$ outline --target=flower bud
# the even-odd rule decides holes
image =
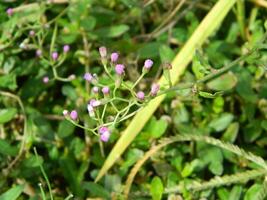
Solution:
[[[78,118],[78,114],[76,110],[72,110],[70,114],[70,118],[73,120],[77,120]]]
[[[90,82],[94,79],[93,78],[92,74],[87,72],[88,73],[85,73],[83,77],[86,81]]]
[[[68,78],[70,81],[74,80],[76,78],[75,74],[71,74]]]
[[[69,114],[68,110],[63,110],[63,112],[62,112],[65,117]]]
[[[143,101],[145,97],[145,93],[143,91],[139,91],[139,93],[138,91],[136,95],[138,99],[138,100]]]
[[[103,46],[99,48],[99,51],[101,58],[106,58],[107,54],[107,50],[106,47]]]
[[[168,70],[172,69],[172,67],[171,63],[167,62],[166,62],[164,63],[163,64],[163,69],[167,69]]]
[[[46,76],[44,77],[43,78],[43,83],[46,84],[49,82],[49,78],[50,77]]]
[[[106,142],[109,140],[110,136],[110,132],[108,128],[106,127],[102,127],[99,129],[100,137],[101,141]]]
[[[29,34],[32,38],[35,34],[35,31],[31,30],[29,33]]]
[[[92,99],[90,100],[90,104],[93,108],[96,107],[97,107],[101,105],[101,102],[99,100]]]
[[[115,66],[115,70],[116,74],[121,76],[122,75],[125,73],[125,69],[124,71],[125,67],[123,64],[118,64]]]
[[[109,87],[105,86],[107,87],[103,87],[102,89],[102,93],[105,95],[108,95],[110,91]]]
[[[10,16],[14,13],[14,10],[12,8],[8,8],[6,11],[7,15]]]
[[[95,85],[92,89],[92,92],[96,94],[99,92],[99,88],[96,86]]]
[[[90,117],[95,117],[95,115],[93,106],[90,105],[90,102],[87,106],[87,109]]]
[[[57,52],[53,52],[51,56],[54,61],[56,61],[58,58],[58,53]]]
[[[149,70],[153,65],[153,61],[150,59],[146,59],[144,63],[144,69]]]
[[[119,57],[119,54],[117,52],[113,52],[111,55],[111,61],[112,63],[116,63]]]
[[[38,49],[36,51],[36,55],[37,57],[41,57],[42,53],[42,50]]]
[[[151,87],[150,95],[152,96],[156,96],[160,88],[160,85],[156,83],[153,83]]]
[[[65,53],[69,52],[70,48],[70,46],[68,45],[64,45],[63,48],[63,52]]]

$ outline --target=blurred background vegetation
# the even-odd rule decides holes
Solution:
[[[85,105],[90,95],[90,88],[83,80],[83,74],[88,71],[102,75],[103,69],[99,61],[98,48],[105,45],[110,52],[118,50],[122,62],[127,66],[126,71],[128,81],[134,80],[139,76],[144,59],[149,58],[153,59],[155,64],[152,72],[138,86],[144,90],[161,75],[161,62],[171,62],[205,16],[217,1],[213,0],[106,0],[100,1],[92,0],[10,1],[1,0],[0,5],[0,180],[0,199],[41,199],[41,191],[38,184],[42,184],[48,199],[50,199],[46,180],[40,169],[41,163],[50,182],[54,199],[63,199],[70,194],[74,194],[74,199],[98,198],[109,199],[122,199],[123,185],[133,165],[162,137],[174,136],[180,133],[200,134],[214,137],[237,145],[266,159],[267,131],[267,78],[266,67],[267,55],[264,51],[254,54],[236,65],[231,71],[216,79],[201,86],[205,91],[218,91],[225,90],[224,95],[209,99],[188,90],[170,92],[156,112],[124,154],[99,183],[93,182],[106,157],[120,136],[120,132],[130,123],[131,118],[118,126],[108,143],[104,144],[103,156],[97,138],[74,126],[64,119],[62,115],[63,109],[78,108],[86,124],[92,123],[87,115]],[[208,180],[212,177],[242,172],[246,169],[256,169],[257,166],[244,159],[226,151],[202,142],[173,143],[162,149],[140,168],[132,186],[131,195],[136,199],[206,199],[235,200],[239,199],[254,200],[255,195],[262,190],[264,177],[243,183],[195,192],[191,192],[184,188],[175,194],[169,193],[162,194],[163,188],[189,184],[193,181]],[[263,0],[253,0],[249,1],[239,0],[228,14],[219,29],[208,39],[183,75],[181,82],[191,82],[203,75],[198,70],[202,64],[209,66],[211,71],[218,69],[242,55],[262,38],[265,32],[264,24],[267,14],[267,2]],[[71,82],[49,81],[48,85],[42,82],[43,76],[54,77],[50,66],[35,54],[41,42],[43,54],[49,57],[53,34],[57,28],[57,33],[54,47],[61,55],[63,45],[68,44],[71,48],[64,62],[58,69],[59,76],[67,77],[73,73],[77,78]],[[28,34],[33,29],[40,41]],[[5,12],[9,8],[13,8],[14,13],[10,16]],[[102,82],[110,83],[107,77],[101,75]],[[12,197],[4,193],[13,187]],[[34,155],[33,147],[37,149],[39,159]],[[120,94],[126,99],[128,94]]]

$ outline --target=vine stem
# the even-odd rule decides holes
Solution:
[[[20,158],[22,156],[25,146],[25,142],[27,135],[27,118],[25,108],[19,96],[16,95],[9,92],[4,91],[0,91],[0,94],[3,96],[9,97],[15,99],[18,103],[21,108],[23,116],[24,116],[24,125],[22,141],[18,155],[16,156],[14,160],[10,163],[5,171],[6,171],[7,174],[9,171],[16,163]]]

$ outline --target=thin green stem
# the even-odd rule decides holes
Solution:
[[[87,128],[86,127],[81,125],[74,121],[68,118],[65,119],[67,120],[73,124],[74,125],[78,127],[93,133],[94,135],[99,136],[94,130]]]
[[[147,73],[143,72],[141,75],[136,81],[131,88],[132,91],[135,87],[142,79],[145,75]]]
[[[69,200],[75,196],[72,194],[71,194],[64,199],[65,200]]]
[[[48,187],[50,196],[50,199],[53,200],[53,198],[51,186],[50,182],[41,163],[41,161],[37,152],[36,148],[34,146],[34,151],[39,167],[44,177]]]
[[[42,198],[42,200],[46,200],[46,198],[44,190],[41,183],[38,184],[38,185],[40,189]]]
[[[50,55],[51,55],[54,49],[56,39],[57,35],[58,27],[56,23],[54,29],[51,42],[50,47]]]

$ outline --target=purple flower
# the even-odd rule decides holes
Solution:
[[[102,92],[104,95],[108,95],[110,91],[109,87],[106,86],[102,88]]]
[[[88,73],[85,73],[83,77],[86,81],[90,82],[94,79],[93,78],[92,74],[87,72]]]
[[[73,120],[77,120],[78,118],[78,114],[76,110],[72,110],[70,114],[70,118]]]
[[[113,52],[111,55],[111,61],[112,63],[116,63],[119,57],[119,54],[117,52]]]
[[[7,15],[10,16],[13,14],[14,10],[12,8],[8,8],[6,11]]]
[[[92,107],[96,107],[101,105],[101,102],[98,100],[92,99],[90,100],[90,104]]]
[[[49,77],[48,76],[44,76],[43,79],[43,83],[47,84],[49,81]]]
[[[93,93],[97,94],[99,92],[99,88],[96,86],[95,85],[92,89]]]
[[[51,56],[54,61],[56,61],[58,58],[58,53],[57,52],[53,52]]]
[[[108,141],[110,136],[110,132],[108,128],[106,127],[102,127],[99,129],[100,137],[101,141],[106,142]]]
[[[160,88],[160,85],[156,83],[153,83],[151,87],[151,91],[150,92],[151,96],[156,96]]]
[[[87,109],[90,117],[94,117],[95,116],[94,111],[94,109],[92,105],[90,105],[90,102],[87,106]]]
[[[106,47],[103,46],[99,48],[99,51],[101,58],[106,58],[107,54],[107,50]]]
[[[35,31],[31,30],[29,33],[29,34],[32,38],[35,34]]]
[[[117,64],[115,67],[116,74],[121,75],[123,75],[125,72],[124,68],[125,70],[125,66],[122,64]]]
[[[42,55],[42,50],[38,49],[36,51],[36,56],[39,57]]]
[[[141,101],[144,100],[145,96],[145,93],[142,91],[137,92],[137,95],[136,95],[139,101],[140,99]]]
[[[144,68],[148,70],[152,67],[153,63],[154,62],[150,59],[146,59],[144,63]]]
[[[63,52],[65,53],[69,52],[70,48],[70,46],[68,45],[64,45],[63,48]]]
[[[62,112],[65,117],[69,114],[69,111],[67,110],[63,110],[63,112]]]

